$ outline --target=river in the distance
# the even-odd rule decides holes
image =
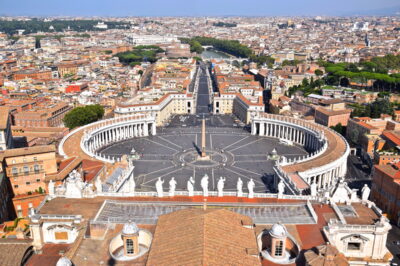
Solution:
[[[206,49],[208,50],[204,50],[201,55],[203,59],[216,58],[229,58],[229,55],[225,53],[212,49]]]

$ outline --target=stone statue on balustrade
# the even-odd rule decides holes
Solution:
[[[169,195],[170,197],[174,197],[175,193],[175,191],[177,183],[174,177],[173,176],[169,182]]]
[[[187,188],[189,195],[190,196],[194,196],[194,187],[195,181],[192,176],[191,176],[187,182]]]
[[[158,198],[159,197],[163,197],[163,186],[164,180],[161,180],[161,177],[158,177],[158,179],[155,184],[157,193]]]
[[[242,197],[243,195],[243,182],[240,177],[239,177],[237,181],[237,195],[238,197]]]
[[[58,196],[62,196],[60,195],[64,196],[66,191],[65,180],[64,180],[62,184],[58,185],[55,189],[55,194]]]
[[[98,177],[95,182],[96,191],[98,194],[102,192],[102,183],[100,177]]]
[[[84,187],[84,184],[81,179],[78,179],[76,174],[77,172],[75,169],[74,171],[70,173],[69,177],[67,177],[65,184],[65,197],[68,198],[82,198],[82,191]]]
[[[209,178],[207,174],[206,175],[205,174],[201,180],[201,186],[203,190],[203,195],[204,197],[208,197],[208,185],[209,181],[208,180]]]
[[[95,194],[93,190],[93,184],[86,184],[83,190],[83,197],[88,198],[92,198],[96,195]]]
[[[254,198],[254,190],[255,184],[252,178],[251,177],[250,182],[249,180],[247,184],[248,192],[248,198]]]
[[[282,198],[285,190],[285,186],[282,180],[278,183],[278,198]]]
[[[50,179],[48,186],[48,193],[51,198],[55,196],[55,185],[53,181],[51,180]]]
[[[224,183],[226,179],[222,177],[220,177],[217,184],[218,193],[218,197],[223,197],[223,195]]]
[[[316,195],[317,197],[317,186],[315,182],[311,182],[313,183],[310,185],[311,196],[315,197]]]
[[[367,184],[365,184],[361,191],[362,193],[362,201],[367,201],[369,197],[370,193],[370,189]]]

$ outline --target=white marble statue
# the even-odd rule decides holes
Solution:
[[[33,207],[29,209],[29,216],[31,217],[35,215],[36,213],[35,209]]]
[[[208,197],[208,185],[209,181],[208,180],[209,178],[207,174],[206,175],[205,174],[201,180],[201,186],[203,190],[203,195],[204,197]]]
[[[86,198],[93,198],[95,196],[93,190],[93,184],[86,184],[86,185],[83,191],[83,196]]]
[[[158,198],[159,197],[163,197],[163,186],[164,180],[161,180],[161,177],[158,177],[158,179],[155,184],[157,193]]]
[[[174,177],[173,176],[169,182],[169,195],[170,197],[174,197],[175,193],[175,191],[177,183]]]
[[[316,195],[317,197],[317,186],[315,182],[312,182],[311,186],[310,184],[311,196],[315,197]]]
[[[243,195],[243,182],[240,177],[239,177],[237,181],[237,195],[238,197],[242,197]]]
[[[48,192],[50,197],[54,197],[55,193],[55,185],[53,181],[51,180],[50,179],[48,186]]]
[[[255,184],[252,178],[251,177],[250,182],[249,180],[247,184],[248,190],[248,198],[254,198],[254,190]]]
[[[224,183],[226,179],[222,177],[220,177],[217,184],[218,193],[218,197],[223,197],[223,195]]]
[[[189,195],[190,196],[194,196],[194,185],[195,181],[192,176],[191,176],[187,182],[187,187]]]
[[[82,192],[83,188],[81,180],[77,180],[75,177],[70,175],[66,180],[65,186],[66,190],[65,193],[66,198],[82,198]]]
[[[95,182],[96,191],[97,193],[101,193],[102,191],[102,183],[100,177],[98,177]]]
[[[367,184],[365,184],[361,191],[362,193],[362,201],[367,201],[369,197],[370,193],[370,189]]]
[[[278,198],[281,198],[283,195],[285,190],[285,186],[282,180],[278,183]]]

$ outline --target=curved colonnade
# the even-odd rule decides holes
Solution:
[[[88,130],[85,131],[80,143],[81,149],[87,154],[92,157],[105,162],[113,163],[121,159],[117,157],[113,157],[101,155],[98,150],[113,143],[137,137],[146,137],[150,135],[156,135],[156,128],[155,117],[147,115],[136,115],[132,116],[127,116],[114,118]]]
[[[334,131],[324,126],[298,119],[278,115],[266,114],[252,118],[251,133],[254,135],[264,136],[281,139],[285,143],[290,145],[293,143],[303,146],[310,154],[289,160],[282,156],[274,168],[277,177],[275,180],[275,187],[281,180],[287,189],[294,194],[301,194],[309,191],[311,185],[313,182],[318,190],[328,189],[335,185],[341,178],[345,176],[347,169],[347,160],[350,150],[348,143],[343,137]]]
[[[79,128],[72,131],[66,136],[64,137],[59,146],[59,154],[65,157],[69,157],[66,151],[68,145],[72,145],[68,141],[72,136],[82,134],[79,144],[81,151],[92,158],[109,163],[113,163],[120,160],[120,158],[101,155],[98,151],[102,148],[113,143],[137,137],[144,137],[156,134],[156,126],[155,117],[150,115],[140,114],[139,115],[125,116],[98,121]]]

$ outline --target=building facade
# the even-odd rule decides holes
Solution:
[[[5,151],[3,155],[4,157],[4,169],[8,178],[10,181],[14,195],[18,195],[32,193],[41,189],[45,190],[46,186],[45,179],[46,175],[55,173],[57,172],[56,153],[56,149],[54,145],[49,145],[47,146],[38,146],[26,148],[19,148]]]

